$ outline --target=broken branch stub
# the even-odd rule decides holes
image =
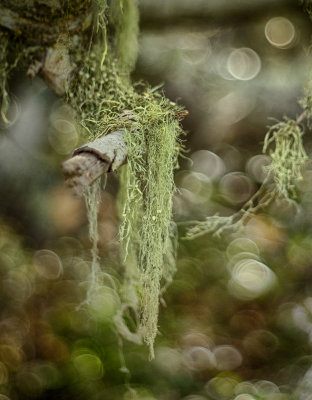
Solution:
[[[100,176],[107,172],[115,171],[117,169],[126,162],[127,150],[124,138],[124,131],[120,130],[106,135],[84,145],[74,151],[73,156],[62,164],[62,168],[67,184],[74,189],[77,194],[82,194],[87,187],[89,185]]]

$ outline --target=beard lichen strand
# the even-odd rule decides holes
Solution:
[[[174,187],[173,176],[173,170],[176,164],[176,149],[175,124],[166,117],[164,123],[151,132],[148,142],[147,156],[148,172],[147,170],[146,202],[142,228],[142,241],[140,251],[140,257],[139,261],[143,270],[142,281],[143,292],[142,297],[142,328],[145,340],[150,347],[151,355],[153,357],[153,345],[157,332],[157,326],[160,291],[160,282],[164,274],[164,265],[165,247],[169,239],[169,232],[172,209],[172,199]]]
[[[103,284],[101,277],[101,271],[99,259],[98,248],[99,235],[98,228],[98,217],[101,198],[101,180],[99,177],[95,182],[86,189],[84,193],[85,205],[86,205],[87,217],[89,225],[89,236],[91,243],[91,255],[92,259],[91,264],[91,272],[89,280],[89,285],[86,302],[90,304],[91,300],[92,294],[96,293],[98,288]]]
[[[127,268],[131,268],[135,281],[133,285],[137,290],[140,301],[138,311],[140,318],[139,330],[150,349],[150,357],[154,356],[153,345],[157,332],[159,301],[161,293],[161,280],[164,280],[164,287],[170,281],[175,270],[174,262],[172,262],[173,251],[171,223],[172,211],[172,198],[174,190],[173,172],[177,165],[177,158],[182,145],[177,138],[181,132],[180,124],[175,118],[175,108],[171,107],[168,101],[162,98],[156,100],[151,98],[145,108],[135,116],[140,119],[135,132],[128,131],[126,138],[128,149],[128,159],[127,172],[123,173],[124,201],[122,212],[123,219],[121,224],[120,235]],[[165,104],[169,106],[166,110]]]

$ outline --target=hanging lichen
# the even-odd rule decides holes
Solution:
[[[172,209],[172,195],[174,190],[173,171],[177,164],[177,158],[180,148],[178,137],[180,132],[179,123],[176,118],[176,109],[165,99],[151,96],[147,105],[138,115],[141,121],[135,125],[134,131],[126,131],[126,139],[128,147],[128,159],[127,172],[123,176],[124,180],[123,185],[125,192],[124,196],[126,200],[122,208],[123,218],[120,233],[126,263],[137,263],[139,271],[137,285],[141,299],[140,329],[153,355],[153,345],[157,330],[159,299],[161,288],[161,279],[169,280],[173,272],[169,265],[164,265],[164,259],[168,253],[170,238],[170,225]]]
[[[153,345],[157,332],[159,301],[162,289],[170,282],[175,268],[172,255],[174,246],[171,239],[172,196],[174,191],[173,172],[177,165],[177,159],[182,146],[179,137],[181,133],[179,118],[181,109],[158,92],[142,84],[133,87],[130,80],[130,72],[133,67],[137,46],[137,10],[134,2],[130,1],[112,2],[108,11],[105,3],[98,3],[100,15],[97,23],[101,30],[100,36],[94,33],[93,44],[87,57],[83,54],[84,42],[75,50],[75,59],[81,63],[81,67],[68,92],[67,99],[76,110],[80,124],[90,140],[102,135],[118,130],[124,130],[127,149],[127,163],[120,175],[121,196],[121,217],[120,240],[125,268],[124,281],[120,288],[121,306],[115,320],[121,334],[128,339],[138,342],[143,338],[150,348],[151,357],[153,357]],[[138,326],[135,332],[130,331],[124,321],[124,312],[131,309]],[[93,204],[87,193],[87,200],[92,210]]]
[[[91,267],[90,282],[87,299],[87,302],[89,302],[92,296],[102,284],[98,250],[99,233],[98,232],[98,218],[101,196],[101,182],[98,178],[92,185],[88,187],[84,193],[85,202],[86,206],[88,222],[89,222],[89,237],[92,244],[91,253],[92,258]]]
[[[303,146],[302,139],[303,131],[297,122],[293,120],[285,119],[285,121],[276,124],[270,128],[265,138],[264,143],[263,152],[267,152],[273,144],[273,149],[270,150],[269,154],[271,158],[271,162],[266,168],[268,174],[272,174],[279,195],[286,197],[286,198],[295,196],[295,183],[302,179],[301,171],[304,164],[308,158]]]

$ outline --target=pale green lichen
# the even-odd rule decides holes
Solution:
[[[97,36],[94,31],[93,44],[87,57],[83,54],[84,44],[76,51],[75,59],[81,63],[81,67],[68,92],[67,99],[76,110],[80,124],[90,140],[107,133],[123,129],[127,146],[127,163],[120,175],[120,203],[121,215],[120,240],[125,268],[124,281],[120,288],[121,307],[115,319],[116,325],[121,335],[138,343],[143,338],[149,347],[151,357],[154,357],[153,346],[157,331],[159,303],[162,290],[171,281],[175,268],[173,257],[174,248],[171,225],[172,213],[172,197],[174,190],[173,172],[177,165],[177,159],[182,146],[179,137],[181,133],[179,118],[181,108],[172,103],[156,90],[142,84],[133,87],[130,80],[130,73],[134,65],[137,48],[138,21],[136,3],[129,0],[111,2],[109,11],[103,2],[102,7],[107,14],[101,16],[99,24],[103,34]],[[130,331],[124,321],[124,312],[130,309],[134,312],[138,327],[134,333]],[[115,20],[115,26],[101,26],[104,23],[112,24]]]
[[[191,227],[187,229],[184,239],[189,240],[195,239],[207,234],[211,234],[212,236],[219,237],[226,232],[238,232],[244,228],[246,222],[260,211],[269,206],[278,195],[277,191],[275,187],[267,186],[267,181],[270,179],[268,175],[266,179],[257,191],[241,208],[238,212],[228,216],[223,216],[215,215],[207,217],[204,221],[189,221],[188,223]]]
[[[295,196],[295,184],[302,179],[302,167],[308,158],[302,143],[303,130],[295,120],[286,119],[285,120],[276,124],[271,127],[265,137],[263,149],[263,152],[269,152],[271,162],[266,168],[267,172],[272,175],[279,195],[286,197],[286,198]]]
[[[218,237],[222,234],[227,230],[231,230],[237,228],[234,222],[234,215],[228,216],[224,216],[214,215],[208,217],[203,221],[195,221],[190,223],[194,226],[188,228],[186,234],[185,239],[189,239],[192,240],[207,234],[211,234]]]
[[[177,164],[177,158],[180,148],[178,137],[180,133],[179,123],[176,118],[176,109],[164,98],[153,98],[150,93],[150,100],[138,115],[141,121],[135,127],[133,131],[127,131],[126,138],[128,149],[128,159],[127,172],[124,176],[125,200],[122,210],[124,218],[121,227],[120,234],[126,260],[128,255],[137,263],[139,272],[137,285],[141,299],[140,328],[153,356],[153,345],[157,332],[157,320],[161,287],[161,279],[169,280],[173,272],[172,263],[165,265],[164,260],[166,253],[170,246],[170,224],[172,212],[172,197],[174,189],[173,171]]]
[[[88,299],[91,299],[92,293],[95,293],[98,288],[102,285],[101,274],[101,270],[99,261],[98,248],[99,235],[98,228],[98,217],[100,205],[101,197],[101,180],[98,178],[93,184],[88,187],[84,193],[84,197],[86,206],[88,222],[89,222],[89,237],[92,245],[91,252],[92,259],[91,268],[90,284],[88,292]]]

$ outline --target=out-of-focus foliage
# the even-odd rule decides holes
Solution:
[[[65,188],[59,170],[59,164],[81,142],[71,109],[61,103],[36,79],[31,85],[17,78],[17,84],[11,86],[16,98],[7,114],[12,126],[1,130],[0,145],[1,220],[0,227],[0,399],[80,399],[201,400],[308,399],[311,395],[312,347],[312,205],[312,164],[308,160],[302,171],[302,180],[296,184],[297,202],[278,198],[255,216],[246,219],[246,226],[239,231],[226,232],[221,238],[202,236],[193,241],[180,240],[176,274],[164,297],[160,317],[155,360],[149,362],[146,348],[120,339],[113,323],[119,304],[115,294],[124,273],[120,257],[117,233],[119,221],[116,210],[117,178],[110,175],[102,198],[99,221],[99,257],[106,284],[89,305],[84,303],[88,289],[91,258],[84,203]],[[247,2],[219,3],[218,14],[208,6],[217,2],[205,2],[201,15],[193,11],[199,3],[184,0],[180,6],[167,1],[168,16],[153,15],[145,4],[142,16],[141,52],[134,78],[145,77],[155,84],[164,81],[167,94],[187,105],[190,113],[184,124],[190,130],[187,146],[190,150],[175,178],[179,189],[174,198],[174,214],[181,238],[185,235],[185,222],[204,219],[210,215],[230,216],[251,198],[265,179],[270,158],[261,151],[270,116],[280,120],[284,114],[295,120],[299,111],[296,101],[302,92],[311,64],[308,48],[312,30],[308,16],[293,2],[255,1],[250,9]],[[125,322],[131,332],[135,330],[137,322],[130,308],[124,312]],[[311,159],[311,144],[308,128],[303,126],[306,152]],[[187,24],[181,24],[181,18],[187,18]]]

